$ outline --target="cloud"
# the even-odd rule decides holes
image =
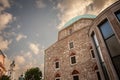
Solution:
[[[6,10],[5,9],[10,7],[10,5],[8,0],[0,0],[0,5],[1,3],[0,7],[0,11]]]
[[[8,70],[11,62],[11,61],[6,55],[5,60],[5,66],[6,70]]]
[[[31,43],[30,42],[29,47],[34,54],[38,54],[39,52],[39,45],[37,44]]]
[[[45,8],[46,6],[46,4],[42,1],[44,0],[36,0],[36,4],[37,8]]]
[[[59,14],[58,12],[58,17],[61,22],[60,23],[57,27],[58,29],[62,29],[65,23],[71,19],[72,18],[79,15],[87,14],[91,14],[98,15],[100,12],[111,4],[115,2],[116,1],[118,0],[62,0],[57,4],[56,8],[61,12]]]
[[[16,38],[16,41],[19,41],[24,38],[24,39],[28,37],[27,36],[22,34],[18,34]]]
[[[26,52],[28,53],[24,54],[24,57],[28,58],[32,58],[32,53],[30,52]]]
[[[9,1],[7,0],[0,0],[0,31],[4,29],[5,29],[7,24],[12,21],[12,15],[10,13],[4,12],[4,10],[10,7]]]
[[[5,13],[0,13],[0,31],[5,29],[6,28],[8,23],[12,21],[12,15],[9,13],[3,12]]]
[[[8,49],[8,45],[12,42],[10,39],[10,41],[2,39],[4,38],[0,36],[0,49],[3,50]]]
[[[21,27],[21,25],[17,25],[17,28],[20,29]]]
[[[0,33],[2,33],[2,32],[7,26],[11,21],[12,23],[12,16],[13,18],[12,14],[8,13],[4,11],[5,9],[10,8],[10,5],[8,0],[0,0]],[[0,36],[0,44],[1,42],[0,49],[5,50],[6,48],[7,50],[9,45],[12,41],[13,40],[9,40],[9,41],[4,39],[3,36]]]
[[[23,56],[16,56],[15,60],[17,64],[24,64],[25,62],[25,60]]]

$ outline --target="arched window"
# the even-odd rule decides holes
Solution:
[[[98,66],[96,64],[94,67],[94,70],[96,73],[98,80],[101,80],[100,71],[99,73]]]
[[[58,72],[55,76],[55,80],[60,80],[60,74]]]
[[[73,80],[79,80],[79,72],[76,70],[75,69],[72,73]]]

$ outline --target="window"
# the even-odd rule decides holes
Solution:
[[[57,73],[55,76],[55,80],[60,80],[60,74]]]
[[[93,49],[90,50],[90,51],[92,58],[95,58],[95,55]]]
[[[56,78],[55,80],[60,80],[60,78]]]
[[[74,48],[73,42],[70,42],[69,45],[70,50],[72,48]]]
[[[98,80],[101,80],[100,71],[99,73],[98,67],[99,66],[95,65],[94,69],[96,73]]]
[[[73,80],[79,80],[79,72],[76,70],[75,70],[72,72]]]
[[[69,34],[72,34],[73,30],[71,29],[69,29]]]
[[[108,49],[108,51],[110,55],[113,62],[114,68],[115,66],[116,71],[118,74],[119,77],[120,75],[120,44],[117,39],[108,21],[108,20],[105,21],[103,21],[105,22],[100,25],[99,26],[100,30],[106,45]]]
[[[58,70],[59,66],[59,62],[57,60],[55,63],[55,68],[57,68]]]
[[[71,63],[71,64],[75,64],[76,62],[76,58],[74,54],[72,57],[71,55],[71,61],[70,59]]]
[[[98,40],[95,33],[94,33],[90,36],[92,36],[93,42],[95,46],[97,55],[98,55],[98,57],[102,70],[106,80],[110,80],[109,79],[107,71],[107,68],[106,70],[104,59],[101,51],[100,46],[98,42]]]
[[[120,10],[116,12],[115,15],[116,15],[118,20],[120,21]]]
[[[98,80],[101,80],[101,77],[99,72],[98,71],[96,72]]]
[[[79,76],[78,75],[74,75],[76,76],[73,76],[73,80],[79,80]]]

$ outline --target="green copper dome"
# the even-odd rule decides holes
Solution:
[[[83,15],[77,16],[68,21],[64,26],[65,27],[69,26],[80,19],[85,18],[96,18],[96,16],[94,15],[88,14]]]

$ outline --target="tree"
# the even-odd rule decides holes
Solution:
[[[25,73],[25,80],[41,80],[42,78],[42,73],[38,67],[34,68],[32,68],[27,70]]]
[[[0,80],[10,80],[10,77],[6,75],[2,75],[0,78]]]

